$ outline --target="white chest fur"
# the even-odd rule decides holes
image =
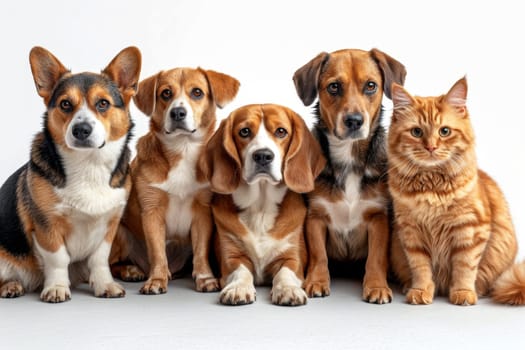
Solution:
[[[265,268],[280,254],[292,246],[287,239],[276,239],[268,233],[274,227],[275,221],[279,213],[280,205],[287,191],[286,185],[276,186],[264,181],[251,185],[242,185],[233,194],[233,199],[236,205],[242,210],[238,217],[246,228],[248,233],[243,238],[244,247],[254,266],[255,272],[255,283],[263,283],[264,273]]]
[[[114,188],[110,186],[111,173],[116,165],[126,138],[120,140],[106,143],[103,149],[69,152],[59,148],[61,154],[66,175],[66,187],[54,189],[61,200],[55,207],[59,214],[66,215],[72,227],[72,231],[67,238],[66,245],[72,261],[82,260],[91,254],[100,244],[108,231],[108,224],[112,217],[122,212],[127,200],[128,192],[123,188]]]
[[[208,185],[196,182],[196,164],[199,154],[201,146],[200,142],[193,142],[189,141],[177,146],[174,150],[182,154],[182,159],[169,172],[167,178],[164,182],[151,185],[160,189],[168,194],[169,198],[169,203],[165,215],[166,228],[168,238],[175,235],[185,237],[189,234],[193,217],[192,210],[192,205],[196,192],[206,187]]]

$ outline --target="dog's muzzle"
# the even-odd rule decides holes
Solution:
[[[171,109],[169,113],[170,121],[169,130],[165,130],[170,133],[178,129],[184,131],[191,133],[195,133],[196,129],[187,125],[191,124],[187,122],[188,113],[185,107],[178,106],[180,107],[175,107]]]
[[[362,126],[364,122],[364,120],[363,116],[359,113],[352,113],[354,114],[349,114],[344,116],[343,121],[344,125],[347,127],[350,132],[353,132],[359,130]]]

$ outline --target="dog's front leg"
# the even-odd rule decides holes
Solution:
[[[271,293],[272,303],[279,305],[290,306],[297,306],[306,304],[307,300],[307,294],[302,288],[302,284],[303,282],[296,272],[301,271],[303,268],[298,260],[290,259],[286,261],[275,275],[273,279]],[[302,272],[300,272],[301,276]]]
[[[112,219],[109,224],[108,231],[104,239],[92,255],[88,259],[87,263],[89,271],[89,285],[93,288],[95,297],[115,298],[124,296],[125,292],[124,288],[113,280],[109,265],[109,257],[111,249],[111,245],[116,235],[120,219],[120,214]]]
[[[368,255],[365,268],[365,274],[363,284],[363,299],[368,302],[380,304],[391,303],[393,296],[392,291],[388,286],[387,280],[388,260],[388,250],[390,239],[388,220],[386,213],[382,212],[377,212],[369,216],[368,223]]]
[[[244,264],[240,263],[231,273],[223,274],[223,275],[227,276],[225,280],[224,286],[220,294],[220,303],[228,305],[241,305],[253,303],[256,299],[256,290],[255,290],[253,274]]]
[[[326,232],[327,228],[325,223],[321,217],[313,216],[307,216],[306,223],[306,238],[308,253],[308,266],[306,278],[304,285],[304,289],[309,297],[322,297],[330,295],[330,277],[328,267],[328,260],[326,248]]]

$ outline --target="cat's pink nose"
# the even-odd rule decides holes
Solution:
[[[437,147],[430,145],[425,146],[425,147],[431,154],[435,149],[436,151]]]

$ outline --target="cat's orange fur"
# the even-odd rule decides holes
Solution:
[[[516,236],[506,201],[497,184],[485,173],[477,168],[473,132],[466,104],[467,82],[463,77],[444,95],[436,97],[423,97],[411,96],[401,85],[393,84],[392,91],[394,110],[388,136],[389,183],[394,209],[394,228],[392,240],[391,262],[393,271],[405,288],[407,302],[414,304],[427,304],[432,303],[435,292],[448,296],[451,303],[459,305],[471,305],[476,303],[478,296],[491,294],[495,301],[511,304],[525,304],[525,263],[513,265],[517,250]]]

